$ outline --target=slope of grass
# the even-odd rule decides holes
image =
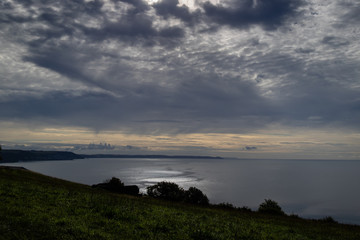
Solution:
[[[299,219],[283,216],[273,216],[203,207],[167,202],[144,197],[135,197],[113,194],[87,186],[57,179],[38,174],[30,171],[0,167],[0,239],[142,239],[195,239],[199,240],[226,239],[259,240],[279,239],[290,240],[339,239],[343,240],[360,239],[360,226],[355,226]]]

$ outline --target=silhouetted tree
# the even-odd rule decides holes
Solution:
[[[270,199],[265,199],[265,202],[261,203],[258,209],[258,212],[271,214],[276,215],[283,215],[285,214],[282,210],[280,206],[279,206],[277,202]]]
[[[124,187],[124,183],[122,182],[121,181],[121,180],[115,177],[113,177],[110,179],[105,181],[105,183],[109,186],[116,188],[122,188]]]
[[[204,205],[209,205],[209,201],[206,195],[200,190],[195,187],[191,187],[186,191],[185,192],[185,201],[189,203]]]
[[[184,199],[185,193],[184,189],[180,187],[175,183],[163,181],[156,184],[152,186],[147,187],[147,194],[152,197],[156,198],[160,198],[173,201],[183,201]]]
[[[121,180],[115,177],[112,177],[112,178],[103,182],[103,183],[96,184],[91,186],[95,188],[100,188],[117,193],[123,194],[127,194],[137,196],[139,196],[139,187],[135,185],[129,185],[125,186],[123,182],[121,182]]]
[[[2,161],[2,153],[1,155],[2,148],[0,144],[0,161]]]

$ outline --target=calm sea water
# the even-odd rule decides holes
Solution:
[[[88,184],[99,183],[114,176],[119,178],[126,184],[137,184],[144,192],[146,187],[161,181],[168,181],[175,182],[186,189],[192,185],[200,189],[209,197],[211,203],[229,202],[236,206],[247,206],[255,210],[264,200],[269,198],[277,201],[284,211],[289,214],[293,213],[306,218],[322,218],[326,216],[331,216],[338,222],[360,224],[360,161],[289,160],[261,160],[217,159],[82,159],[71,161],[50,161],[15,163],[5,165],[22,166],[28,169],[48,175],[81,183]]]

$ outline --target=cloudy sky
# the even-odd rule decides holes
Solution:
[[[4,148],[25,148],[110,151],[124,153],[150,153],[213,155],[241,157],[268,158],[360,159],[360,2],[351,0],[214,0],[208,1],[194,0],[1,0],[0,5],[0,141]]]

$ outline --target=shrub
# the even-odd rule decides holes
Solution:
[[[252,212],[251,208],[247,207],[248,206],[244,206],[240,208],[237,209],[243,212]]]
[[[183,188],[180,187],[175,183],[163,181],[156,184],[152,186],[147,187],[147,194],[152,197],[156,198],[160,198],[172,201],[183,201],[185,196],[185,192]]]
[[[226,202],[222,202],[224,203],[220,203],[213,206],[215,206],[219,208],[228,209],[236,209],[236,208],[233,204]]]
[[[265,202],[261,203],[258,209],[258,212],[270,214],[277,215],[283,215],[285,214],[282,210],[280,206],[279,206],[277,202],[270,199],[265,199]]]
[[[122,188],[124,187],[124,183],[119,179],[115,177],[113,177],[110,179],[105,181],[105,183],[109,186],[113,187],[114,188]]]
[[[335,221],[331,216],[327,216],[319,220],[327,223],[337,223],[336,219]]]
[[[195,187],[191,187],[187,190],[185,190],[177,185],[176,183],[168,182],[164,181],[156,184],[152,186],[147,187],[147,195],[151,197],[157,198],[161,198],[166,200],[175,201],[180,201],[189,203],[194,204],[205,205],[209,205],[209,200],[205,194],[202,191]]]
[[[103,183],[92,185],[92,187],[105,189],[106,190],[122,194],[126,194],[130,195],[139,196],[139,187],[135,185],[131,185],[125,186],[123,182],[121,182],[121,180],[115,177],[112,177],[112,178],[103,182]]]
[[[189,203],[196,204],[205,205],[209,205],[209,201],[206,195],[200,190],[195,187],[191,187],[186,191],[185,192],[185,201]]]

